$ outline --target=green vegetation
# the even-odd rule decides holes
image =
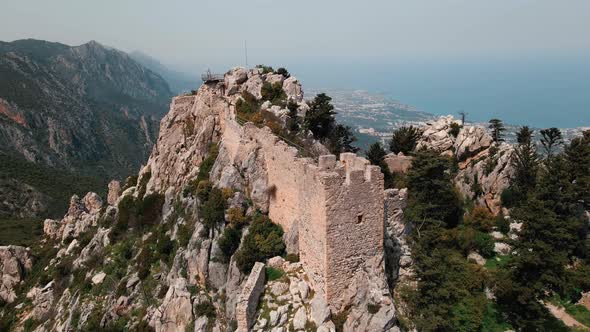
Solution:
[[[588,254],[587,222],[582,212],[588,208],[588,194],[590,186],[590,132],[585,132],[583,136],[575,139],[560,154],[550,155],[543,161],[538,161],[535,146],[531,142],[532,132],[529,128],[523,127],[518,134],[519,145],[513,161],[518,168],[509,188],[502,196],[503,202],[509,201],[513,207],[511,215],[514,219],[524,222],[514,249],[518,253],[509,262],[499,269],[496,288],[497,300],[499,307],[516,327],[526,330],[541,330],[556,326],[555,320],[541,303],[556,295],[570,302],[579,297],[580,292],[590,290],[590,282],[587,277],[589,253]]]
[[[384,159],[386,155],[386,152],[382,146],[380,142],[374,142],[369,148],[366,154],[367,158],[372,165],[380,166],[381,170],[384,175],[384,186],[386,189],[395,187],[394,177]]]
[[[277,280],[281,278],[285,275],[285,272],[281,269],[279,269],[271,267],[266,267],[265,272],[267,281],[272,281]]]
[[[0,219],[0,246],[9,245],[16,245],[28,247],[35,243],[43,234],[43,221],[36,219],[14,219],[10,218],[8,219]]]
[[[315,138],[321,141],[327,146],[331,153],[338,155],[343,152],[357,152],[358,148],[354,147],[353,144],[356,140],[350,127],[337,124],[335,117],[336,113],[334,107],[331,103],[332,98],[323,93],[319,93],[311,103],[310,107],[305,116],[304,123],[304,127],[312,132]]]
[[[128,229],[133,228],[136,232],[140,232],[156,224],[160,218],[162,207],[164,203],[164,195],[157,193],[152,193],[140,199],[139,199],[129,195],[124,197],[119,201],[118,208],[118,213],[116,221],[112,231],[110,235],[111,239],[115,242],[120,239],[126,234]]]
[[[452,122],[450,126],[449,133],[452,136],[456,138],[458,135],[460,131],[462,126],[456,123],[457,122]]]
[[[235,257],[238,268],[244,273],[250,272],[255,262],[259,262],[275,256],[279,256],[283,254],[285,250],[285,245],[282,239],[283,231],[279,225],[273,223],[267,216],[260,214],[256,214],[249,228],[248,235],[244,238],[242,246],[237,252]]]
[[[401,152],[405,155],[407,155],[414,151],[416,147],[418,139],[419,139],[422,133],[419,129],[412,126],[407,127],[401,127],[393,131],[392,139],[390,142],[390,151],[396,154]]]
[[[490,119],[488,128],[492,130],[492,138],[495,143],[499,143],[503,141],[504,141],[503,136],[503,132],[506,130],[502,121],[498,119]]]
[[[490,244],[488,235],[477,229],[488,227],[487,215],[482,215],[478,210],[467,217],[468,222],[463,222],[462,201],[453,187],[451,180],[453,176],[453,160],[428,152],[417,152],[411,169],[408,174],[409,196],[406,218],[416,225],[411,238],[412,250],[418,282],[417,289],[401,291],[402,298],[409,304],[409,319],[418,330],[431,331],[477,331],[481,329],[488,302],[483,291],[488,279],[486,271],[481,267],[467,260],[466,255],[470,250],[477,250],[484,255],[489,256]]]
[[[13,179],[29,185],[33,187],[41,193],[49,197],[47,213],[41,217],[56,218],[61,218],[67,211],[70,197],[75,193],[82,197],[89,191],[95,192],[102,196],[106,193],[107,184],[106,181],[98,176],[84,176],[72,173],[62,169],[55,169],[43,166],[30,162],[19,156],[13,155],[9,155],[0,151],[0,181],[4,180]],[[5,199],[0,194],[0,200]]]
[[[276,82],[272,84],[268,82],[265,82],[261,89],[262,101],[270,101],[274,105],[285,106],[287,96],[286,95],[282,88],[282,84],[280,82]]]

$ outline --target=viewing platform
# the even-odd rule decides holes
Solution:
[[[224,81],[224,75],[222,74],[213,74],[209,69],[207,72],[201,75],[201,78],[204,83],[217,83],[219,82]]]

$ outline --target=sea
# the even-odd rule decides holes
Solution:
[[[304,87],[315,91],[328,90],[362,90],[381,95],[411,106],[418,110],[437,115],[453,115],[458,116],[458,112],[466,112],[468,121],[485,122],[494,117],[513,125],[527,125],[537,128],[555,127],[564,128],[590,127],[590,57],[540,57],[514,58],[505,57],[493,59],[469,58],[451,60],[419,59],[400,61],[374,60],[343,61],[339,60],[289,64],[288,68],[302,83]]]

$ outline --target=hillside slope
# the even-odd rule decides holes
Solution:
[[[94,41],[75,47],[38,40],[20,40],[9,43],[0,42],[0,151],[10,165],[3,165],[0,175],[5,180],[8,176],[6,168],[20,167],[21,179],[13,179],[22,187],[35,185],[26,179],[29,168],[42,167],[58,170],[65,175],[82,175],[93,178],[102,179],[125,177],[135,171],[147,157],[157,134],[159,118],[166,112],[171,92],[166,82],[158,75],[140,65],[123,52],[103,46]],[[17,216],[42,216],[47,210],[23,212],[16,208],[9,210],[3,209],[2,213]],[[10,192],[3,192],[2,202],[14,199]],[[53,196],[49,195],[49,200],[40,205],[51,205]],[[41,192],[42,196],[50,193]]]

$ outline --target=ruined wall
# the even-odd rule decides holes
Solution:
[[[246,283],[243,288],[239,297],[236,309],[236,319],[238,326],[237,332],[246,332],[250,330],[250,328],[254,321],[259,298],[264,290],[265,276],[265,266],[263,263],[257,262],[252,269]]]
[[[354,272],[361,270],[368,259],[383,254],[383,200],[383,175],[378,166],[369,165],[366,159],[358,157],[352,153],[343,153],[335,167],[335,172],[327,173],[320,178],[326,194],[326,226],[327,256],[325,269],[326,273],[326,296],[328,300],[340,299],[354,276]]]
[[[300,259],[316,290],[323,293],[327,300],[340,298],[356,271],[362,268],[365,260],[383,253],[383,176],[378,166],[370,166],[367,160],[352,153],[342,153],[339,162],[334,155],[321,156],[317,164],[311,159],[297,157],[298,151],[278,138],[267,128],[259,128],[250,123],[241,126],[231,119],[231,113],[227,118],[222,144],[229,154],[231,162],[238,165],[245,162],[255,152],[262,156],[266,172],[269,195],[269,217],[287,232],[296,224],[299,237],[299,247]]]

